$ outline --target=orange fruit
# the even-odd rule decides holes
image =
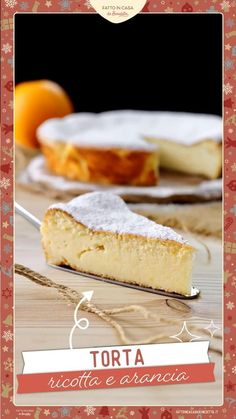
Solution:
[[[36,129],[41,123],[50,118],[57,117],[62,117],[73,112],[73,106],[69,97],[62,87],[56,83],[48,80],[38,80],[36,81],[29,81],[18,84],[15,88],[15,118],[14,116],[15,124],[15,141],[19,144],[31,148],[38,148],[39,144],[36,137]]]

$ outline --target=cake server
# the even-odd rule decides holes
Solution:
[[[77,271],[67,266],[59,266],[51,264],[48,264],[50,267],[68,272],[69,273],[75,274],[104,282],[110,284],[117,285],[137,290],[165,296],[175,298],[188,300],[198,298],[200,294],[200,290],[193,286],[192,286],[190,295],[183,295],[175,293],[167,292],[162,290],[154,289],[133,284],[129,284],[119,281],[106,278],[92,274],[85,273],[83,272]],[[32,214],[16,202],[15,203],[15,212],[21,216],[29,222],[39,231],[40,231],[41,222]]]

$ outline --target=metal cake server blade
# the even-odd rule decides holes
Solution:
[[[47,265],[51,267],[57,269],[62,270],[66,272],[82,276],[101,281],[106,283],[120,286],[137,290],[165,296],[168,297],[189,300],[193,299],[198,298],[200,294],[200,290],[192,285],[191,292],[189,295],[184,295],[176,293],[168,292],[162,290],[139,286],[139,285],[127,283],[95,275],[74,270],[68,266],[59,266],[51,264]],[[25,219],[39,231],[40,230],[41,222],[32,214],[16,202],[15,203],[15,209],[16,213],[23,217]]]

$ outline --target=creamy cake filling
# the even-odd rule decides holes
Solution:
[[[188,295],[191,289],[192,263],[194,250],[180,235],[170,228],[159,225],[141,216],[130,211],[122,199],[115,195],[104,192],[95,192],[80,196],[66,204],[55,204],[48,209],[41,227],[42,241],[47,261],[52,264],[61,265],[68,265],[77,270],[125,282],[181,294]]]

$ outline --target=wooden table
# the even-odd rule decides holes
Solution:
[[[139,313],[125,314],[114,317],[118,322],[124,326],[126,333],[134,343],[160,332],[166,334],[165,342],[175,342],[174,338],[168,338],[180,331],[184,320],[188,320],[187,325],[190,331],[193,325],[198,326],[202,338],[211,340],[211,346],[217,350],[209,352],[210,360],[215,363],[215,382],[197,384],[148,387],[71,392],[26,394],[14,396],[16,405],[139,405],[149,406],[192,405],[219,405],[222,401],[222,357],[220,353],[222,343],[221,339],[210,338],[210,334],[203,334],[204,328],[210,324],[210,320],[214,320],[215,326],[222,327],[222,250],[221,243],[218,239],[206,238],[201,237],[202,242],[210,249],[212,261],[208,261],[206,248],[192,235],[187,238],[198,250],[194,266],[194,284],[201,289],[201,297],[196,300],[188,301],[189,312],[184,313],[169,307],[166,303],[166,298],[145,292],[129,289],[52,269],[46,265],[40,243],[39,232],[22,218],[16,215],[16,233],[15,262],[22,264],[50,278],[54,281],[66,285],[79,291],[94,290],[93,302],[101,308],[110,308],[133,304],[140,304],[152,312],[168,319],[179,319],[179,324],[167,325],[162,322],[143,319]],[[21,373],[23,367],[21,351],[69,348],[69,333],[73,324],[73,315],[74,307],[61,299],[55,290],[42,287],[21,276],[16,275],[15,280],[15,356],[16,374]],[[74,346],[79,347],[114,345],[122,344],[113,328],[93,314],[85,313],[91,325],[84,331],[75,331]],[[16,200],[41,220],[44,212],[52,202],[49,198],[21,190],[16,190]],[[194,315],[197,320],[190,320]],[[200,335],[195,330],[191,333]]]

